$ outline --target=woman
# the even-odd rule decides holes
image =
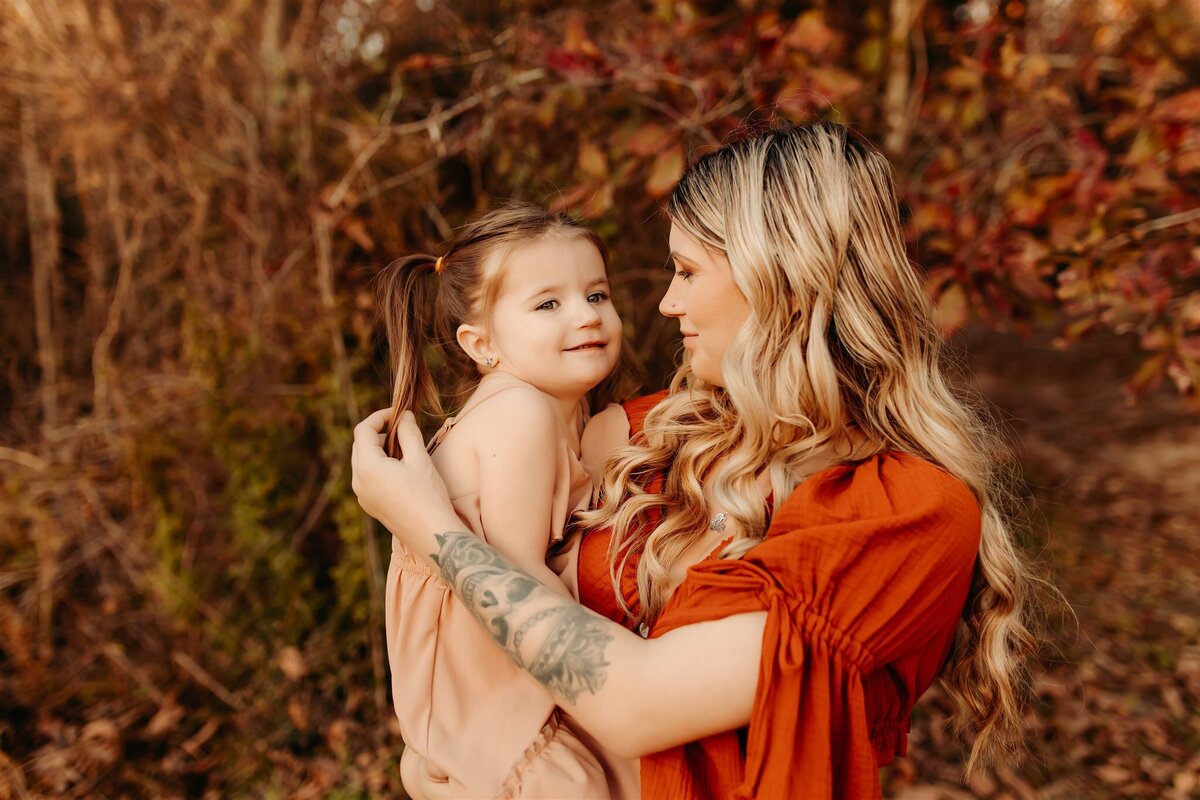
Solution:
[[[587,521],[606,530],[586,535],[579,553],[580,599],[607,614],[600,616],[542,587],[462,528],[408,415],[399,426],[403,460],[387,459],[378,443],[388,412],[373,413],[355,430],[354,486],[362,506],[414,551],[427,558],[503,649],[606,747],[641,759],[642,793],[649,797],[879,797],[878,766],[903,753],[911,706],[940,673],[960,705],[960,731],[975,734],[969,764],[1003,755],[1020,742],[1019,686],[1030,637],[1023,623],[1028,579],[996,505],[991,439],[948,387],[938,368],[940,343],[928,301],[906,257],[890,167],[881,155],[841,125],[819,123],[759,133],[706,154],[685,172],[668,203],[675,274],[659,311],[679,321],[686,355],[667,395],[641,419],[647,403],[629,403],[631,440],[609,458],[602,491],[609,501]],[[625,427],[614,409],[597,416],[595,439],[610,440]],[[596,573],[608,573],[607,593],[597,591]]]

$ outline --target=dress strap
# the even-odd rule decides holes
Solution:
[[[447,418],[441,427],[426,446],[427,453],[432,454],[437,447],[442,443],[453,427],[472,411],[495,396],[509,389],[518,388],[534,388],[526,384],[509,384],[494,391],[490,394],[461,410],[457,415]]]

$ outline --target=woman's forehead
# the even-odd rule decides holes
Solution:
[[[680,257],[700,266],[711,265],[717,266],[728,265],[728,259],[723,253],[716,251],[678,225],[672,224],[669,240],[670,253],[673,258]]]

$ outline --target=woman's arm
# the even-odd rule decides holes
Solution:
[[[429,556],[453,591],[515,663],[540,682],[563,708],[574,716],[607,747],[622,756],[639,756],[748,724],[755,689],[766,612],[740,614],[725,619],[682,627],[655,640],[644,640],[623,627],[551,592],[495,550],[469,533],[448,531],[436,534],[437,550]]]
[[[563,708],[573,715],[607,748],[620,755],[635,757],[748,724],[756,685],[766,612],[749,613],[683,627],[654,640],[645,640],[548,589],[476,537],[461,530],[442,483],[425,452],[412,414],[404,414],[398,432],[404,460],[389,459],[383,452],[380,431],[387,422],[388,411],[374,413],[356,428],[353,456],[353,487],[365,511],[379,520],[416,553],[427,556],[457,596],[516,664],[536,678]]]

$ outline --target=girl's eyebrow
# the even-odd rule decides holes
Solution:
[[[556,292],[561,291],[562,287],[558,285],[552,285],[543,287],[527,296],[531,299],[546,293]],[[589,289],[599,284],[605,284],[609,282],[606,276],[594,279],[585,287]]]

